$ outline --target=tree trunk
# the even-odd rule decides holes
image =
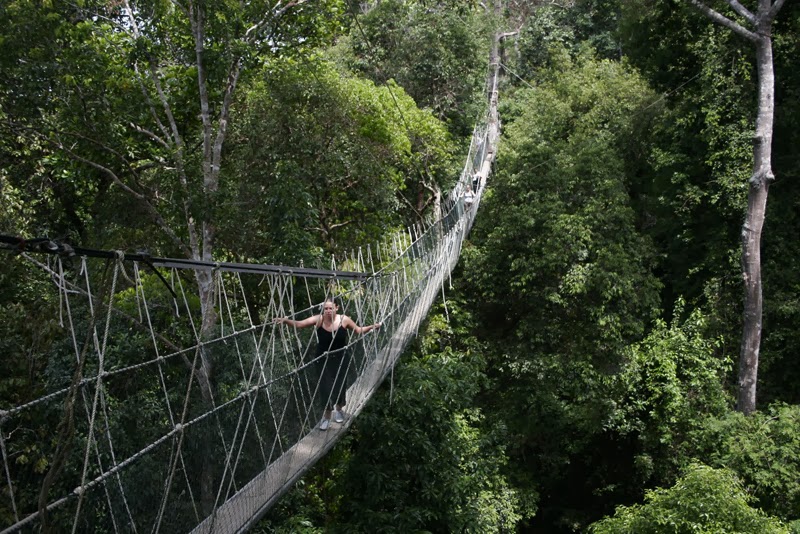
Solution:
[[[771,37],[768,32],[762,32],[756,45],[759,88],[758,107],[754,140],[754,168],[749,187],[747,215],[742,230],[742,266],[745,289],[743,334],[740,353],[738,387],[738,410],[746,414],[754,412],[756,408],[757,375],[762,327],[762,292],[760,247],[762,230],[765,218],[769,184],[774,178],[771,166],[771,151],[774,115],[774,75]]]
[[[749,415],[756,410],[756,390],[762,327],[762,292],[760,248],[769,186],[774,177],[771,165],[771,153],[774,117],[774,70],[771,34],[773,21],[786,0],[758,0],[758,11],[754,15],[736,0],[726,0],[727,4],[754,29],[748,29],[710,8],[700,0],[688,0],[714,22],[726,27],[755,44],[758,76],[758,104],[754,140],[754,163],[752,176],[749,181],[748,204],[746,216],[742,231],[742,273],[745,287],[743,329],[739,363],[737,410]]]
[[[196,275],[201,306],[201,317],[202,322],[199,335],[201,341],[206,341],[210,336],[217,323],[217,315],[214,305],[215,296],[213,271],[197,270]],[[214,442],[213,436],[204,436],[202,471],[200,477],[200,500],[203,513],[208,516],[213,512],[215,499],[214,490],[213,457],[213,449],[210,444]],[[200,346],[199,351],[199,366],[194,371],[205,410],[210,410],[214,408],[213,384],[212,386],[213,368],[211,358],[206,346]]]

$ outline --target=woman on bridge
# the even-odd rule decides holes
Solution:
[[[318,340],[316,356],[323,365],[320,379],[319,390],[326,403],[325,411],[319,426],[320,430],[327,430],[332,416],[335,423],[342,423],[345,417],[344,410],[346,403],[346,392],[345,377],[350,361],[350,357],[347,351],[348,337],[346,329],[352,330],[358,334],[363,334],[380,327],[381,323],[364,326],[357,325],[349,316],[338,313],[339,307],[333,298],[327,298],[323,304],[322,313],[299,321],[283,317],[274,319],[276,323],[289,325],[299,329],[315,325]],[[325,359],[319,358],[327,353]]]

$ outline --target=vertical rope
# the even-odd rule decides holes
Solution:
[[[136,290],[140,295],[143,304],[146,320],[152,343],[154,353],[156,358],[160,384],[162,389],[169,419],[170,428],[176,428],[175,416],[169,396],[169,393],[164,374],[164,361],[160,353],[159,346],[157,341],[149,306],[138,266],[138,264],[135,264],[134,274],[136,278]],[[193,512],[199,522],[200,516],[196,503],[191,484],[188,478],[188,473],[182,453],[182,451],[173,449],[173,453],[178,455],[184,474],[184,479],[191,502]],[[165,508],[169,492],[169,488],[166,485],[168,480],[165,480],[157,524],[160,524],[161,511]],[[171,289],[174,291],[174,276],[175,270],[171,269],[172,281]],[[177,299],[173,296],[172,302],[177,308]]]
[[[72,530],[73,534],[77,531],[77,527],[81,509],[88,470],[88,466],[89,452],[94,440],[94,428],[100,392],[103,386],[102,379],[104,373],[105,353],[110,326],[111,312],[113,308],[113,299],[116,288],[117,277],[122,259],[124,258],[123,254],[119,251],[112,277],[111,288],[108,295],[109,303],[107,314],[102,343],[98,347],[96,330],[92,329],[93,331],[92,336],[95,340],[95,344],[98,358],[98,370],[95,385],[95,393],[92,405],[91,418],[87,440],[87,444],[84,456],[83,469],[81,477],[81,485],[76,490],[78,497],[78,503],[76,508]]]
[[[17,509],[15,494],[14,489],[14,485],[12,482],[8,464],[8,456],[6,448],[6,441],[4,433],[2,430],[2,424],[5,418],[5,415],[0,415],[0,451],[2,451],[2,455],[8,490],[15,522],[19,522],[19,515]]]

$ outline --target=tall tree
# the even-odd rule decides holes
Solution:
[[[736,34],[752,42],[756,50],[756,62],[758,77],[758,104],[755,127],[753,171],[749,181],[747,213],[742,229],[742,271],[745,288],[743,329],[740,352],[738,382],[738,409],[747,415],[755,411],[758,366],[762,327],[761,235],[765,218],[769,184],[774,180],[771,161],[774,114],[774,90],[775,82],[772,43],[772,23],[786,0],[759,0],[755,14],[735,0],[724,0],[750,29],[715,10],[699,0],[688,1],[714,22],[730,29]]]
[[[398,216],[405,212],[407,220],[416,220],[424,213],[402,203],[424,169],[424,179],[436,189],[444,189],[457,171],[451,152],[454,144],[444,125],[429,111],[420,110],[402,88],[394,84],[378,88],[374,83],[337,70],[331,62],[321,59],[298,61],[290,59],[273,61],[264,69],[265,75],[244,89],[245,97],[235,116],[229,162],[238,179],[231,183],[236,189],[226,194],[240,205],[250,206],[267,201],[270,210],[248,210],[239,217],[233,215],[219,231],[241,251],[252,250],[253,257],[289,265],[314,262],[309,251],[327,254],[336,253],[378,240],[389,227],[403,222]],[[242,227],[250,230],[242,236]]]
[[[659,283],[651,272],[654,259],[652,243],[639,231],[628,186],[647,154],[646,124],[655,107],[646,108],[654,100],[645,82],[630,68],[608,60],[597,60],[588,53],[572,60],[564,49],[554,53],[549,68],[542,69],[536,85],[521,90],[505,105],[504,136],[498,155],[498,171],[486,193],[471,237],[475,246],[464,251],[468,290],[481,325],[481,337],[488,341],[489,374],[500,386],[485,400],[509,426],[511,454],[520,461],[514,475],[516,484],[535,487],[542,496],[540,522],[579,524],[588,522],[586,500],[613,486],[611,470],[595,469],[609,449],[604,447],[609,377],[624,364],[627,345],[642,338],[650,322],[658,313]]]

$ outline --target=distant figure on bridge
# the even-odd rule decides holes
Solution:
[[[475,199],[475,195],[472,189],[472,185],[467,185],[466,191],[464,194],[464,198],[465,206],[468,210],[471,207]]]
[[[299,328],[315,326],[318,340],[316,353],[317,359],[327,353],[324,358],[320,359],[322,367],[319,387],[320,393],[326,404],[325,412],[319,426],[320,430],[327,430],[332,416],[335,423],[342,423],[345,417],[344,408],[346,404],[346,386],[345,382],[346,372],[350,363],[350,355],[346,349],[348,342],[347,328],[360,335],[381,327],[381,323],[364,326],[357,325],[349,316],[338,313],[339,307],[333,298],[327,298],[323,304],[322,313],[299,321],[283,317],[274,319],[276,323],[285,324]]]

